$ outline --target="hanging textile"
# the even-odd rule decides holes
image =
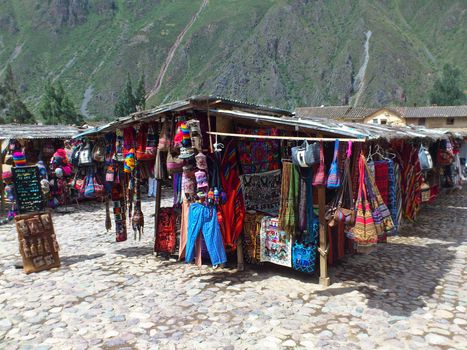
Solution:
[[[284,231],[279,229],[278,224],[278,218],[264,217],[261,223],[261,248],[260,257],[262,262],[269,262],[280,265],[290,267],[292,266],[292,261],[291,257],[292,253],[291,249],[292,243],[291,235]]]
[[[125,203],[122,185],[120,182],[113,184],[111,197],[112,196],[115,223],[116,237],[116,241],[119,242],[126,241],[127,237],[126,219],[125,210]]]
[[[261,220],[266,215],[252,211],[248,211],[245,213],[244,226],[244,236],[243,242],[244,246],[244,257],[247,263],[252,264],[260,264],[261,260],[260,259],[260,245],[261,239],[260,235],[261,229]]]
[[[237,163],[237,154],[234,141],[230,141],[226,146],[220,163],[221,165],[221,170],[220,175],[222,187],[226,195],[226,199],[225,203],[218,205],[219,214],[221,218],[219,221],[223,237],[223,241],[227,249],[235,249],[238,238],[242,232],[243,228],[243,220],[245,213],[238,168]]]
[[[274,170],[257,174],[246,174],[240,176],[241,185],[245,208],[247,210],[253,210],[263,212],[272,215],[278,215],[280,203],[281,174],[281,170]]]
[[[280,169],[280,140],[258,139],[245,139],[238,143],[239,160],[243,174],[259,173],[274,170]],[[278,136],[278,130],[274,128],[257,128],[237,127],[237,133],[241,134]]]
[[[134,210],[132,218],[132,225],[134,233],[134,239],[141,240],[142,235],[144,231],[144,217],[143,213],[141,209],[141,173],[140,164],[141,163],[137,162],[135,172],[135,177],[134,181],[135,185],[134,192]]]
[[[388,160],[384,160],[380,161],[374,161],[374,173],[375,181],[376,185],[385,204],[387,205],[389,201],[389,165]]]
[[[281,203],[279,213],[279,227],[283,230],[292,235],[292,236],[296,234],[298,219],[299,182],[299,173],[296,166],[289,162],[283,162],[283,172],[281,190]]]
[[[161,253],[167,253],[171,254],[174,253],[176,244],[176,214],[173,208],[160,208],[159,213],[159,220],[157,224],[157,233],[155,239],[154,251]]]
[[[398,195],[397,190],[398,192],[398,185],[396,182],[396,176],[395,171],[396,171],[394,162],[392,160],[388,160],[388,208],[390,211],[393,222],[395,227],[394,234],[396,234],[398,229],[398,206],[397,201]]]

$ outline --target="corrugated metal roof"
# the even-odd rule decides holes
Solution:
[[[23,124],[4,124],[0,126],[0,139],[4,140],[7,139],[67,139],[80,132],[79,128],[74,126],[60,125],[45,125]]]

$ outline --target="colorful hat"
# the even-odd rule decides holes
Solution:
[[[194,149],[190,147],[181,147],[180,149],[180,153],[179,158],[182,159],[186,159],[190,158],[194,156]]]
[[[201,152],[200,152],[195,156],[196,164],[197,168],[204,170],[205,170],[208,168],[206,156]]]
[[[195,175],[198,189],[208,187],[208,184],[206,174],[204,171],[198,170],[200,171],[195,172]]]
[[[21,152],[18,151],[13,153],[13,158],[15,166],[19,167],[26,166],[26,159],[25,155]]]
[[[135,155],[135,151],[134,148],[131,148],[128,152],[125,157],[124,164],[124,172],[129,173],[130,173],[134,170],[136,163]]]
[[[183,122],[185,123],[181,123],[180,128],[182,136],[182,145],[185,147],[187,147],[191,146],[190,132],[190,128],[188,127],[187,123]]]
[[[11,181],[12,179],[12,175],[11,171],[6,171],[2,173],[2,177],[4,181]]]
[[[194,194],[195,192],[195,183],[193,178],[184,173],[182,176],[182,184],[185,194]]]

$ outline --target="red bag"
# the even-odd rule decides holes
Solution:
[[[314,186],[325,185],[326,183],[325,165],[324,156],[324,150],[323,143],[324,142],[320,141],[320,163],[318,168],[314,175],[313,181],[312,184]]]
[[[143,124],[138,131],[136,143],[137,148],[136,151],[136,158],[139,160],[147,160],[154,159],[155,157],[155,153],[153,152],[148,152],[147,146],[148,126],[147,124]]]

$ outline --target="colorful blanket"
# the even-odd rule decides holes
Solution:
[[[278,228],[278,218],[264,217],[261,222],[260,241],[260,258],[262,262],[269,262],[284,266],[291,267],[292,265],[292,240],[290,234],[283,231]]]
[[[249,174],[241,175],[240,178],[244,202],[246,210],[253,210],[263,212],[272,215],[278,215],[279,211],[281,190],[281,170],[274,170],[258,174]]]
[[[238,143],[239,160],[240,162],[243,174],[248,174],[257,173],[280,169],[280,143],[278,140],[256,139],[249,139],[244,139]],[[268,135],[277,135],[278,133],[276,129],[272,128],[252,128],[238,127],[237,132],[241,134]]]

